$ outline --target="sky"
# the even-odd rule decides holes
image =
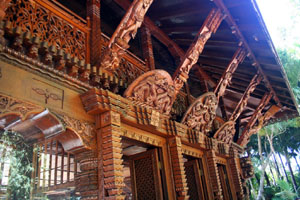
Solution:
[[[292,47],[295,42],[297,42],[300,44],[300,5],[297,7],[293,1],[294,0],[256,0],[271,37],[276,48]]]

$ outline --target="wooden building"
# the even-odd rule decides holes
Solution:
[[[250,0],[73,0],[0,0],[0,130],[13,131],[22,134],[28,143],[39,147],[33,158],[32,189],[31,198],[36,199],[45,194],[51,199],[61,199],[79,195],[83,199],[105,199],[109,200],[134,199],[210,199],[215,200],[248,199],[246,180],[254,174],[250,159],[244,152],[250,137],[266,124],[298,115],[297,107],[286,76],[255,1]]]

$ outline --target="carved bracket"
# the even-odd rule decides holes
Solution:
[[[230,145],[232,142],[232,140],[236,130],[235,129],[235,122],[233,121],[228,121],[222,125],[215,134],[214,137],[215,138],[219,140],[224,142],[225,143]]]
[[[215,119],[217,106],[218,105],[217,100],[217,99],[214,93],[210,92],[204,94],[195,100],[188,109],[185,114],[181,122],[182,123],[186,125],[190,128],[193,128],[207,135],[208,135],[208,133],[211,129],[213,120]]]

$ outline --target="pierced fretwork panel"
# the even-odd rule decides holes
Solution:
[[[6,14],[5,20],[12,22],[12,27],[21,27],[22,31],[30,32],[32,36],[38,37],[43,41],[47,41],[49,45],[54,45],[59,49],[63,49],[65,52],[77,57],[80,59],[85,59],[86,57],[87,32],[80,29],[71,24],[46,8],[41,6],[38,1],[22,0],[12,0],[10,7],[7,9]]]

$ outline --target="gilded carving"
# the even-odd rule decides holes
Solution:
[[[213,120],[215,119],[217,106],[218,105],[217,100],[217,99],[214,93],[210,92],[208,92],[201,96],[197,99],[194,102],[188,109],[185,114],[181,122],[191,128],[193,128],[207,135],[208,135],[209,131],[211,131]]]
[[[35,105],[18,100],[10,97],[6,96],[0,94],[0,115],[2,116],[6,114],[16,114],[20,116],[22,120],[26,119],[27,116],[31,113],[37,113],[43,110],[44,109],[40,107]]]
[[[226,121],[228,122],[224,123],[214,135],[214,139],[215,138],[218,140],[222,141],[227,144],[230,145],[232,142],[232,140],[236,130],[235,129],[235,122],[233,121]]]
[[[145,104],[152,107],[157,110],[161,113],[165,114],[169,114],[171,110],[174,99],[174,92],[173,81],[168,73],[162,70],[154,70],[146,73],[141,76],[132,83],[125,92],[124,96],[128,98]]]

